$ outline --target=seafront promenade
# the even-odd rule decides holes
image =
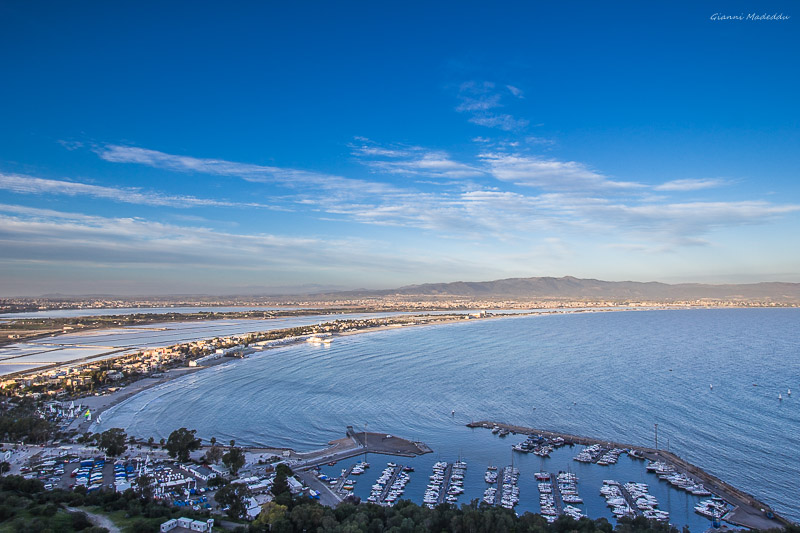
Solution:
[[[704,484],[708,489],[735,507],[722,518],[727,522],[752,529],[769,529],[792,524],[789,521],[775,514],[769,506],[750,495],[728,484],[697,466],[690,463],[671,452],[664,450],[615,442],[608,440],[543,430],[493,421],[468,422],[467,427],[491,429],[497,427],[515,434],[540,435],[550,438],[562,438],[567,445],[601,445],[635,451],[637,456],[651,461],[660,461],[668,464],[676,470]],[[767,513],[773,514],[774,518],[768,518]]]

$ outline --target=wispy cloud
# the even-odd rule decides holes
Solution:
[[[392,147],[383,147],[361,136],[361,144],[351,146],[353,153],[361,163],[377,171],[393,174],[402,174],[438,178],[458,178],[473,177],[483,175],[484,171],[473,166],[453,160],[451,156],[444,151],[434,150],[427,150],[417,146],[405,147],[398,146]]]
[[[122,145],[107,144],[95,147],[94,151],[104,160],[117,163],[133,163],[180,172],[189,172],[213,175],[236,177],[252,182],[273,183],[292,188],[315,188],[333,192],[353,190],[378,194],[391,192],[394,188],[385,184],[352,179],[328,174],[295,169],[228,161],[220,159],[204,158],[170,154],[154,150]]]
[[[524,98],[524,95],[522,90],[514,86],[510,85],[506,85],[506,88],[510,91],[512,95],[518,98]]]
[[[180,266],[193,268],[222,267],[231,270],[286,270],[330,268],[369,269],[414,269],[430,266],[424,258],[416,259],[407,254],[387,252],[378,243],[351,238],[325,240],[318,238],[290,237],[268,234],[241,234],[148,221],[136,218],[111,218],[4,204],[0,204],[0,244],[3,250],[3,260],[34,261],[54,264],[83,263],[114,265],[149,265]]]
[[[192,196],[170,195],[134,188],[116,188],[76,182],[45,179],[27,176],[0,173],[0,189],[19,194],[80,196],[132,204],[162,207],[190,208],[197,207],[237,207],[270,208],[271,206],[255,203],[238,203],[214,199],[197,198]]]
[[[654,187],[655,190],[660,191],[673,191],[678,192],[693,191],[718,187],[727,185],[729,183],[725,180],[716,178],[708,178],[704,179],[683,179],[673,180]]]
[[[499,180],[525,186],[530,186],[552,191],[575,190],[587,191],[596,190],[617,190],[643,188],[644,185],[633,182],[615,181],[579,162],[571,161],[562,161],[518,154],[510,154],[501,152],[493,153],[486,152],[480,155],[494,177]]]
[[[380,173],[439,178],[475,177],[479,179],[455,181],[463,186],[425,192],[404,185],[391,185],[297,170],[175,155],[145,149],[111,145],[97,152],[108,161],[134,162],[181,172],[197,172],[238,177],[254,182],[273,182],[298,190],[292,200],[298,208],[321,219],[348,220],[363,224],[423,229],[438,237],[500,240],[525,239],[534,234],[541,238],[559,238],[565,233],[634,236],[652,249],[656,247],[695,246],[704,242],[702,237],[720,228],[760,224],[799,210],[800,206],[775,204],[763,201],[674,203],[648,193],[654,189],[639,182],[616,180],[583,163],[498,150],[479,153],[471,163],[459,162],[444,152],[406,145],[381,146],[361,136],[350,149],[361,162]],[[674,180],[667,190],[687,190],[710,187],[712,183],[706,180]],[[503,183],[525,187],[521,192],[503,191]],[[96,195],[116,193],[112,191],[92,191]]]
[[[528,126],[529,120],[516,118],[507,113],[498,113],[492,110],[502,107],[502,95],[496,88],[494,83],[486,81],[482,82],[469,81],[460,84],[457,96],[459,103],[456,107],[456,111],[470,114],[469,122],[487,127],[500,129],[506,131],[519,131]],[[515,87],[509,85],[505,86],[511,94],[518,98],[522,98],[522,91]]]

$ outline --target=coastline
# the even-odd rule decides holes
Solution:
[[[472,320],[467,318],[468,314],[451,313],[461,318],[436,319],[442,315],[421,314],[394,315],[424,319],[420,322],[397,324],[390,324],[335,333],[331,338],[343,337],[416,327],[447,325],[480,321],[518,318],[535,316],[540,317],[557,316],[590,313],[630,312],[647,311],[672,311],[706,309],[730,309],[725,306],[695,306],[691,307],[665,306],[655,306],[653,307],[623,307],[563,309],[540,309],[518,312],[501,312]],[[88,401],[87,405],[92,411],[93,419],[115,406],[146,390],[190,374],[225,363],[236,364],[237,358],[222,357],[197,367],[179,367],[170,369],[164,372],[164,376],[143,378],[123,386],[119,390],[98,396],[89,396],[74,398],[82,403]],[[265,346],[260,351],[266,351],[281,347],[300,345],[304,343],[307,337],[286,337],[287,342],[279,346]],[[68,430],[88,431],[96,422],[85,422],[79,417],[68,426]],[[264,330],[262,332],[277,331],[281,328],[274,330]],[[747,307],[738,307],[732,309],[747,309]],[[66,362],[56,366],[67,366]]]
[[[96,424],[96,418],[112,408],[142,392],[185,376],[199,372],[223,364],[236,364],[239,359],[222,357],[201,366],[193,367],[180,367],[167,370],[162,377],[146,377],[128,384],[113,392],[97,396],[88,396],[75,399],[88,407],[92,412],[93,421],[88,422],[78,417],[68,426],[68,430],[76,430],[82,433],[87,431]],[[447,325],[467,322],[467,319],[453,319],[432,322],[397,325],[386,325],[338,333],[330,338],[344,337],[369,333],[375,333],[412,327]],[[306,341],[304,337],[297,337],[280,346],[266,347],[260,351],[267,351],[280,347],[303,345]],[[482,320],[527,316],[527,314],[521,314],[493,316]]]

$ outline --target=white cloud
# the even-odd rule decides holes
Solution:
[[[0,189],[20,194],[82,196],[133,204],[166,207],[188,208],[197,207],[253,207],[257,208],[270,207],[265,205],[256,203],[237,203],[220,200],[197,198],[192,196],[174,195],[166,195],[156,192],[149,192],[136,188],[116,188],[76,182],[45,179],[27,176],[0,173]]]
[[[298,269],[354,268],[411,269],[430,265],[423,259],[415,259],[410,255],[397,252],[387,254],[378,243],[356,239],[326,239],[282,236],[267,234],[241,234],[148,221],[136,218],[112,218],[11,205],[0,204],[0,246],[3,250],[3,260],[34,261],[58,265],[69,263],[119,265],[160,265],[192,268],[221,267],[232,270],[283,270],[294,271]]]
[[[456,111],[470,114],[469,122],[487,127],[500,129],[506,131],[519,131],[528,126],[529,121],[524,119],[518,119],[507,113],[497,113],[490,110],[502,107],[502,94],[496,90],[494,82],[482,82],[470,81],[460,84],[457,96],[459,103],[456,107]],[[522,97],[521,89],[508,85],[506,87],[511,94],[518,98]]]
[[[518,98],[524,98],[523,91],[520,89],[514,86],[510,85],[506,85],[506,88],[510,91],[512,95]]]
[[[469,119],[469,122],[483,126],[500,129],[506,131],[518,131],[524,129],[529,123],[529,121],[525,119],[517,119],[508,114],[479,113],[481,114],[476,114]]]
[[[619,190],[640,188],[644,185],[632,182],[615,181],[581,163],[573,161],[561,161],[554,159],[546,159],[534,156],[502,153],[485,153],[480,155],[481,159],[487,164],[490,172],[496,179],[520,185],[536,187],[548,190]]]
[[[723,186],[729,184],[726,180],[715,178],[707,178],[705,179],[681,179],[670,181],[654,187],[655,190],[660,191],[676,191],[678,192],[693,191]]]
[[[364,143],[360,145],[351,147],[361,163],[375,170],[392,174],[403,174],[436,178],[449,178],[453,179],[480,176],[485,174],[482,170],[473,166],[453,160],[450,155],[443,151],[429,150],[416,146],[410,147],[382,147],[367,139],[360,138]]]
[[[273,183],[292,188],[313,188],[335,193],[345,193],[349,191],[369,192],[374,194],[387,193],[396,190],[389,185],[346,178],[338,176],[301,170],[228,161],[219,159],[203,158],[170,154],[158,151],[135,147],[109,144],[94,148],[95,152],[106,161],[120,163],[133,163],[180,172],[194,172],[215,175],[237,177],[252,182]]]
[[[505,191],[468,181],[461,181],[460,192],[447,187],[435,192],[423,192],[410,188],[295,170],[173,155],[138,148],[111,146],[98,152],[105,158],[116,161],[137,162],[171,170],[235,176],[252,181],[273,181],[299,190],[291,200],[317,218],[347,220],[365,224],[414,228],[434,232],[434,236],[476,239],[526,239],[534,232],[540,237],[559,237],[571,232],[581,235],[596,234],[612,239],[616,236],[635,235],[649,246],[692,246],[702,243],[701,237],[720,228],[762,223],[798,210],[800,206],[756,201],[668,203],[666,199],[648,194],[649,188],[640,183],[614,180],[582,163],[498,151],[479,154],[474,165],[457,161],[447,153],[414,146],[379,146],[365,138],[357,138],[362,144],[352,147],[354,155],[366,165],[383,172],[438,178],[476,176],[491,177],[502,182],[541,189],[541,193]]]

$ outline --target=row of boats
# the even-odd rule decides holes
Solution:
[[[454,504],[458,501],[458,496],[464,492],[463,482],[467,467],[466,462],[460,460],[451,464],[441,461],[436,462],[433,466],[433,474],[429,477],[430,480],[423,497],[423,503],[430,508],[434,508],[437,504],[446,502]]]
[[[676,471],[674,467],[662,461],[652,461],[645,467],[648,471],[656,473],[661,480],[666,481],[676,488],[683,490],[697,496],[710,496],[713,494],[701,483],[699,483],[687,475]]]
[[[557,475],[542,471],[535,474],[538,484],[540,512],[549,522],[555,521],[559,514],[565,514],[577,519],[586,516],[580,508],[575,506],[584,503],[578,492],[578,477],[572,472],[561,472]],[[650,520],[669,521],[669,513],[659,509],[656,497],[650,494],[648,484],[631,482],[623,485],[614,480],[604,480],[600,492],[615,517],[642,515]],[[423,498],[424,504],[431,508],[443,502],[456,504],[459,496],[464,493],[464,478],[467,467],[466,462],[460,460],[454,463],[439,461],[433,465],[433,471]],[[485,482],[489,485],[484,492],[483,502],[512,510],[519,502],[519,470],[512,466],[499,469],[489,465],[484,477]],[[367,502],[391,506],[403,496],[412,468],[389,463],[373,485]],[[674,486],[695,495],[712,495],[703,486],[685,474],[677,472],[670,464],[660,461],[651,461],[645,468]],[[580,461],[613,464],[625,450],[594,445],[584,449],[574,459]],[[713,520],[718,520],[729,510],[727,504],[722,498],[715,497],[698,503],[694,508],[696,513]],[[361,462],[355,464],[351,469],[342,471],[342,477],[362,475],[369,467],[369,463]],[[331,485],[342,481],[341,488],[345,491],[353,491],[356,480],[340,478],[330,480]]]
[[[500,485],[500,481],[498,479],[498,490],[501,491],[500,501],[500,505],[507,509],[512,509],[519,503],[519,491],[518,482],[520,473],[518,468],[510,466],[503,469],[502,476],[502,485]]]
[[[599,493],[605,498],[608,507],[610,507],[612,513],[616,518],[627,517],[634,517],[636,513],[623,494],[622,489],[618,482],[611,480],[604,480]]]
[[[512,449],[517,452],[524,453],[532,453],[541,457],[549,457],[551,452],[556,448],[564,445],[565,441],[562,437],[550,438],[540,435],[529,435],[527,440],[512,446]]]
[[[490,486],[485,489],[482,501],[490,505],[498,504],[507,509],[512,509],[519,503],[519,490],[518,483],[520,472],[516,467],[510,466],[499,470],[494,466],[489,466],[485,475],[485,480]]]
[[[586,516],[581,509],[573,504],[582,504],[583,500],[579,495],[577,487],[578,478],[574,473],[566,472],[561,472],[557,475],[556,480],[563,504],[565,504],[563,508],[563,513],[577,520]]]
[[[606,466],[616,464],[620,456],[628,450],[620,448],[610,448],[604,447],[599,444],[596,444],[583,448],[574,458],[575,461],[587,463],[595,463],[599,465]]]
[[[628,493],[639,511],[641,511],[644,517],[649,519],[653,519],[665,522],[669,520],[669,512],[658,509],[658,502],[657,498],[649,493],[649,486],[644,483],[629,482],[622,486]]]
[[[388,463],[386,467],[371,488],[371,492],[366,501],[372,503],[378,503],[384,505],[393,506],[396,501],[401,498],[405,491],[405,487],[410,480],[410,476],[407,469],[392,463]]]
[[[534,475],[539,482],[538,486],[540,506],[540,513],[549,522],[554,522],[560,514],[565,514],[577,520],[586,516],[580,508],[574,505],[584,503],[577,490],[578,477],[574,474],[567,472],[560,472],[555,478],[546,472],[538,472]],[[560,497],[562,505],[558,506],[556,491]]]
[[[722,498],[716,497],[701,501],[694,507],[695,512],[709,519],[717,521],[721,519],[729,510],[728,506]]]

